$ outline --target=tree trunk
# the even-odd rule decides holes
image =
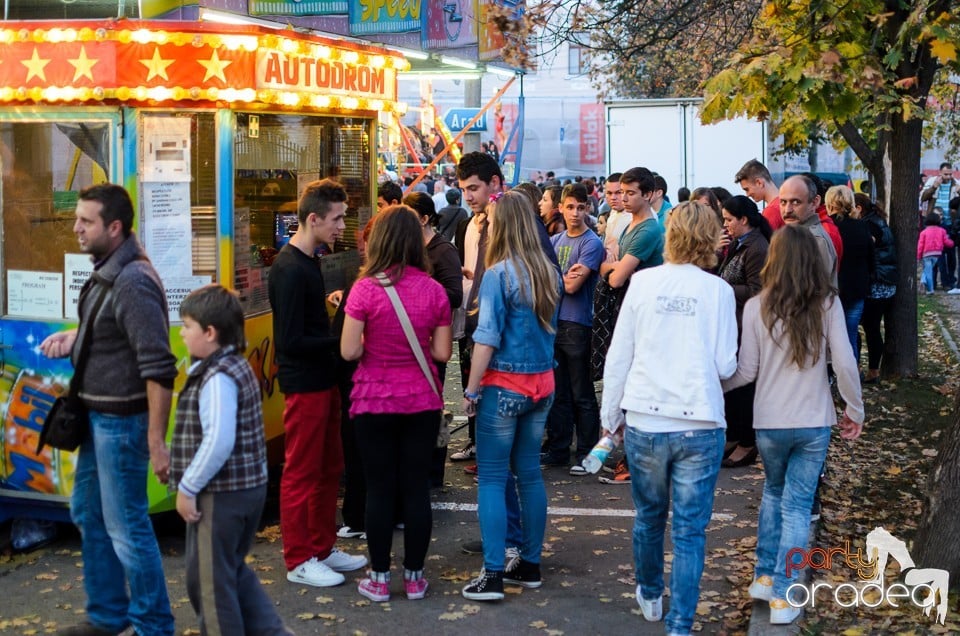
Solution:
[[[889,212],[890,224],[897,246],[899,276],[890,324],[886,325],[886,338],[882,369],[884,377],[912,377],[917,375],[918,363],[918,344],[916,271],[917,267],[915,257],[918,234],[918,206],[922,121],[915,119],[905,122],[897,115],[891,118],[891,127],[889,139],[889,162],[885,156],[882,161],[887,174],[884,180],[889,183]]]
[[[952,581],[960,581],[960,552],[957,548],[957,538],[960,534],[960,479],[960,392],[955,400],[953,425],[945,433],[933,468],[928,478],[923,510],[910,554],[920,567],[932,567],[948,570]]]

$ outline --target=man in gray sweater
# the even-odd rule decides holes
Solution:
[[[71,357],[75,365],[84,333],[91,331],[90,346],[78,393],[89,412],[90,432],[79,448],[71,506],[71,518],[81,530],[84,584],[87,595],[86,622],[57,632],[69,636],[96,636],[129,632],[144,636],[168,636],[174,634],[174,622],[169,603],[159,550],[149,517],[146,487],[148,460],[160,482],[168,481],[169,455],[165,442],[177,361],[170,350],[167,302],[162,284],[132,230],[133,208],[129,195],[120,185],[102,184],[85,189],[79,194],[74,229],[81,251],[91,255],[95,270],[83,287],[79,301],[79,328],[51,335],[39,345],[47,357]],[[105,298],[96,316],[91,319],[90,313],[101,297]]]

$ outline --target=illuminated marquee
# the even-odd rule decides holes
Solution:
[[[256,65],[257,89],[266,88],[282,90],[293,90],[311,93],[325,93],[350,95],[392,100],[396,98],[396,75],[394,70],[368,65],[352,64],[348,62],[317,59],[295,55],[286,55],[278,51],[258,50]]]
[[[0,31],[0,102],[32,102],[36,103],[120,101],[209,101],[276,104],[293,107],[338,108],[342,110],[405,111],[404,104],[397,104],[397,71],[410,67],[403,58],[373,47],[359,46],[350,49],[333,40],[307,36],[291,37],[258,27],[209,27],[192,23],[119,21],[110,23],[74,21],[63,27],[50,28],[48,23],[5,22]]]

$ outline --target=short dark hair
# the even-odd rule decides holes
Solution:
[[[655,186],[654,189],[659,190],[663,192],[665,196],[667,195],[668,185],[664,178],[660,174],[655,174],[654,177]]]
[[[315,214],[322,219],[326,217],[330,209],[330,204],[344,202],[348,200],[347,192],[341,184],[331,179],[323,179],[311,182],[305,186],[298,202],[298,220],[301,225],[305,225],[309,214]]]
[[[236,292],[227,289],[219,284],[213,283],[195,289],[180,303],[179,312],[180,318],[189,318],[195,321],[205,330],[212,325],[216,330],[218,344],[222,347],[233,345],[241,354],[246,347],[243,310]]]
[[[400,186],[396,183],[392,181],[386,181],[378,187],[378,196],[384,199],[388,205],[399,204],[403,197],[403,192]]]
[[[939,169],[940,170],[945,169],[943,168],[948,168],[952,169],[953,168],[952,163],[948,161],[945,161],[940,164]]]
[[[445,194],[446,200],[449,205],[459,205],[461,201],[461,191],[455,188],[450,188]]]
[[[754,180],[758,178],[770,183],[774,183],[772,177],[768,169],[760,162],[756,159],[751,159],[745,163],[735,175],[734,182],[739,184],[742,180]]]
[[[502,185],[504,178],[502,172],[498,163],[491,155],[480,152],[471,152],[463,155],[457,166],[457,178],[460,180],[466,180],[473,176],[477,176],[483,183],[490,184],[494,176],[498,177]]]
[[[106,228],[115,220],[120,220],[124,237],[128,237],[131,233],[134,214],[132,201],[127,191],[121,185],[106,183],[86,187],[81,190],[78,196],[78,200],[89,201],[95,201],[101,203],[100,216]]]
[[[621,174],[620,183],[638,183],[641,194],[647,194],[652,192],[656,187],[654,175],[651,171],[643,167],[633,167]]]
[[[805,172],[800,174],[800,176],[804,177],[814,184],[817,196],[823,201],[825,197],[826,191],[828,189],[823,180],[817,175],[811,172]]]
[[[933,211],[926,215],[924,221],[926,226],[939,226],[941,223],[941,215]]]
[[[417,191],[411,192],[405,195],[402,200],[402,204],[412,208],[421,217],[427,217],[429,225],[436,225],[437,215],[435,204],[430,196],[426,193]]]
[[[574,183],[564,187],[561,194],[560,199],[557,203],[561,204],[567,197],[574,197],[579,203],[585,203],[588,201],[589,197],[586,186],[581,183]]]
[[[688,187],[683,186],[678,189],[677,194],[678,203],[686,201],[690,199],[691,192]]]
[[[607,182],[619,182],[621,178],[622,174],[623,173],[617,172],[613,173],[611,173],[607,178]]]

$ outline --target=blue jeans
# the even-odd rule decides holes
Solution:
[[[484,554],[484,569],[493,572],[503,572],[507,527],[507,508],[505,495],[511,473],[516,477],[519,498],[522,539],[520,543],[520,555],[526,562],[539,563],[545,529],[547,500],[540,467],[540,446],[546,420],[552,401],[552,396],[536,401],[518,393],[494,386],[482,387],[477,414],[477,460],[479,476],[478,499],[479,516]]]
[[[934,289],[933,271],[940,257],[936,256],[923,256],[923,271],[921,280],[925,286],[927,293],[932,293]]]
[[[846,327],[856,361],[859,366],[860,354],[858,331],[865,304],[865,299],[860,299],[855,301],[850,301],[842,304],[845,317]]]
[[[794,548],[807,549],[810,526],[810,512],[822,467],[826,457],[831,431],[828,426],[815,428],[761,429],[756,432],[758,448],[763,461],[765,480],[760,508],[758,527],[756,576],[771,576],[773,580],[773,596],[785,600],[787,589],[796,581],[799,570],[792,570],[788,579],[786,568],[787,553]]]
[[[547,450],[550,456],[568,458],[573,436],[576,430],[576,446],[575,457],[579,460],[588,454],[599,440],[600,434],[599,410],[592,378],[591,353],[592,327],[569,321],[559,321],[555,343],[555,357],[557,364],[555,371],[556,384],[555,399],[547,420]]]
[[[174,620],[170,608],[158,544],[149,518],[146,487],[149,452],[147,439],[148,417],[146,413],[122,417],[90,410],[90,434],[80,446],[71,505],[71,517],[81,531],[84,583],[87,599],[86,611],[90,622],[99,627],[118,633],[132,623],[139,636],[168,636],[174,634]]]
[[[697,604],[705,554],[705,531],[711,517],[715,487],[722,459],[725,437],[724,429],[699,430],[663,433],[647,433],[628,427],[625,436],[625,446],[632,479],[632,493],[637,512],[633,533],[633,547],[637,581],[646,600],[654,600],[662,595],[664,588],[664,536],[671,490],[673,494],[673,514],[671,536],[674,551],[670,584],[671,592],[670,608],[665,618],[666,631],[688,633],[692,627]]]

